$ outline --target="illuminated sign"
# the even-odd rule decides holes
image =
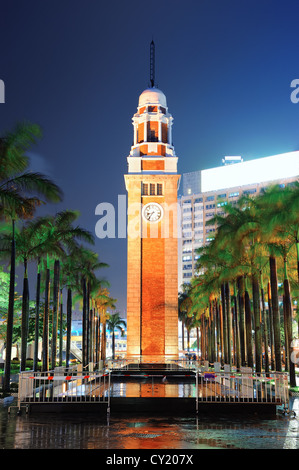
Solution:
[[[201,171],[201,186],[202,192],[214,191],[227,188],[273,181],[296,176],[299,175],[299,151],[286,153],[234,164],[209,169]]]

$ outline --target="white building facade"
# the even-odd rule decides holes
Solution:
[[[192,173],[183,174],[183,195],[180,200],[181,210],[181,238],[179,242],[179,291],[183,283],[189,283],[196,270],[195,266],[198,258],[196,249],[209,243],[214,236],[216,229],[215,225],[205,225],[208,221],[216,215],[224,215],[223,206],[229,202],[234,204],[243,194],[256,195],[266,187],[273,184],[288,185],[298,180],[299,170],[299,151],[296,151],[252,160],[243,162],[242,157],[224,157],[222,166]],[[200,188],[200,192],[196,191]]]

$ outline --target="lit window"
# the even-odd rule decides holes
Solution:
[[[157,186],[157,195],[161,195],[163,194],[162,190],[163,188],[161,183],[158,183]]]
[[[148,184],[144,184],[143,182],[142,187],[142,195],[148,195]]]

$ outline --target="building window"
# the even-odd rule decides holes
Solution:
[[[151,182],[150,187],[150,195],[155,195],[155,184],[152,184]]]
[[[235,197],[239,196],[239,192],[234,192],[229,194],[229,198]]]
[[[206,199],[206,201],[214,201],[214,196],[208,196]]]
[[[256,191],[256,189],[247,189],[249,190],[245,190],[244,189],[243,194],[254,194]]]
[[[183,270],[191,270],[192,268],[192,264],[186,264],[188,265],[183,265]]]
[[[184,238],[191,238],[192,236],[192,232],[184,232],[183,235]]]
[[[163,187],[161,183],[158,183],[157,186],[157,195],[162,195],[163,193]]]
[[[208,204],[207,206],[206,204],[206,209],[211,209],[215,208],[215,204]]]
[[[143,182],[142,187],[142,195],[148,195],[148,184],[144,184]]]
[[[184,273],[183,276],[185,278],[192,277],[192,273]]]
[[[223,201],[225,202],[217,203],[217,207],[221,207],[225,205],[227,205],[227,201]]]

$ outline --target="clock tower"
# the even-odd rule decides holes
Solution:
[[[155,86],[152,79],[152,86],[144,90],[139,97],[137,112],[133,117],[134,141],[127,159],[128,171],[124,178],[128,195],[127,280],[127,357],[142,356],[142,360],[164,360],[165,356],[171,358],[178,356],[178,250],[177,219],[178,215],[177,192],[180,177],[177,173],[177,159],[172,142],[172,116],[169,114],[165,94]]]

